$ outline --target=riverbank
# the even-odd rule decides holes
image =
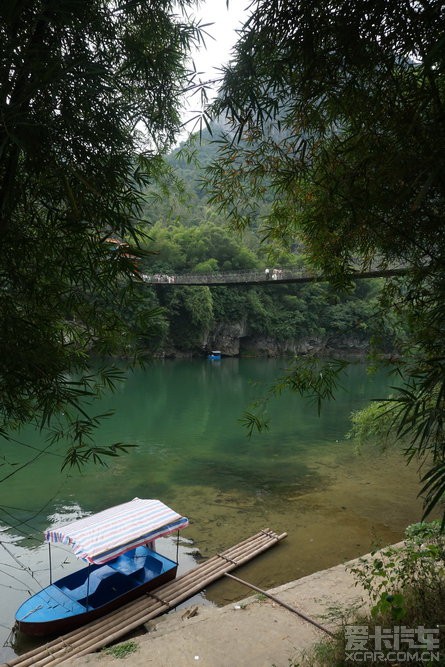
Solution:
[[[194,665],[209,667],[289,667],[297,662],[301,653],[326,637],[325,633],[287,609],[269,599],[258,594],[221,608],[193,605],[154,620],[147,628],[148,632],[131,640],[134,650],[124,658],[119,657],[119,644],[114,654],[107,651],[74,659],[63,664],[73,667],[125,667],[144,667],[149,664],[158,667],[188,667]],[[339,623],[339,611],[365,606],[366,595],[346,567],[359,559],[355,560],[318,572],[275,588],[269,592],[290,606],[294,607],[330,630],[335,630]]]

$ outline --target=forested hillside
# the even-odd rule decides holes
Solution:
[[[141,286],[141,309],[161,307],[157,328],[147,344],[158,352],[174,355],[188,353],[201,354],[210,349],[221,349],[224,354],[280,354],[317,351],[362,352],[367,349],[373,336],[382,336],[382,323],[376,321],[375,308],[376,298],[380,285],[378,280],[358,282],[346,293],[324,284],[208,287],[188,287],[167,285]],[[143,218],[148,221],[145,231],[148,236],[146,243],[147,256],[140,260],[140,268],[144,273],[172,275],[179,272],[199,272],[206,274],[221,271],[273,267],[281,268],[304,265],[303,248],[294,246],[292,253],[262,242],[261,215],[256,228],[251,229],[242,237],[236,234],[214,205],[208,203],[203,167],[214,157],[216,145],[208,133],[203,133],[201,140],[185,157],[183,148],[176,150],[169,158],[170,169],[165,173],[164,181],[147,191]],[[390,335],[383,334],[390,346]]]

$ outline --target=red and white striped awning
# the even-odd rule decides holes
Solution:
[[[131,501],[111,508],[63,526],[53,528],[46,531],[45,538],[47,542],[67,544],[71,546],[76,556],[90,563],[103,564],[129,550],[186,527],[189,523],[187,518],[183,517],[160,501],[153,499],[142,499],[136,498]]]

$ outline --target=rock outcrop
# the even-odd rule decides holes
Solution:
[[[249,331],[245,320],[231,323],[218,323],[209,334],[206,345],[208,349],[220,350],[224,356],[254,356],[273,357],[295,355],[322,355],[335,356],[336,354],[344,356],[364,356],[369,350],[369,340],[358,336],[320,337],[309,336],[283,340],[279,340],[271,336],[252,335]]]

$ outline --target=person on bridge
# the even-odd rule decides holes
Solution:
[[[265,271],[266,280],[268,280],[270,277],[270,272],[269,268],[266,268]]]

